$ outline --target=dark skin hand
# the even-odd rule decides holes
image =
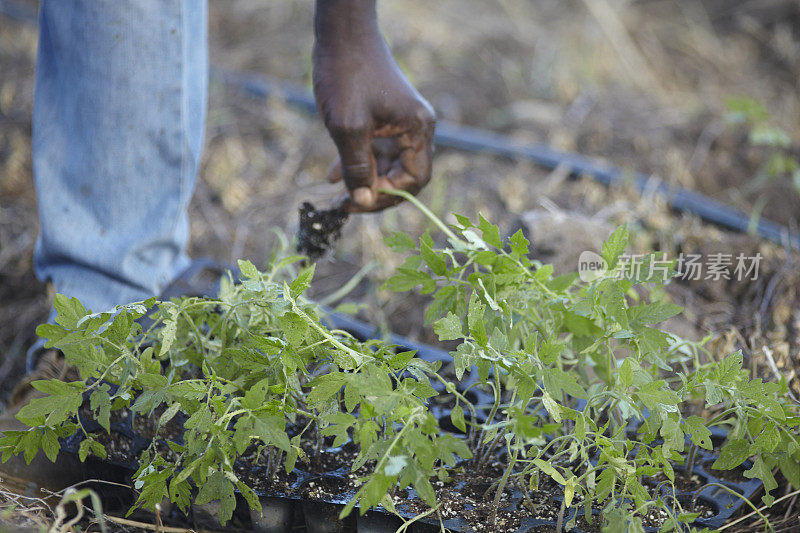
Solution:
[[[350,212],[378,211],[400,202],[400,198],[378,192],[378,188],[396,188],[417,194],[430,179],[435,115],[429,103],[419,94],[402,73],[378,28],[375,0],[316,0],[315,43],[313,53],[313,84],[318,109],[340,155],[327,174],[331,182],[343,180],[350,195],[343,201]]]

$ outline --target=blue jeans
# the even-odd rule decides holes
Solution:
[[[202,147],[207,97],[208,64],[206,0],[43,0],[39,11],[40,27],[33,119],[33,166],[41,228],[34,254],[34,268],[41,281],[52,281],[58,293],[79,298],[88,309],[101,311],[158,294],[161,288],[190,263],[186,251],[189,234],[187,209],[193,190]]]
[[[207,95],[207,6],[204,0],[44,0],[41,5],[33,125],[33,163],[41,228],[34,256],[36,274],[43,280],[51,280],[58,292],[79,298],[87,308],[100,312],[120,303],[146,298],[154,294],[188,264],[186,249],[189,234],[187,208],[194,186],[202,145]]]

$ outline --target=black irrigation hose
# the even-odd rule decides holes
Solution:
[[[439,121],[436,128],[435,141],[438,145],[472,152],[485,153],[510,158],[527,160],[544,167],[552,169],[561,166],[568,168],[571,175],[578,176],[586,175],[605,185],[632,183],[640,192],[659,195],[674,209],[696,215],[705,220],[723,227],[743,232],[751,231],[751,218],[745,213],[698,193],[679,187],[671,187],[656,176],[650,176],[640,173],[632,173],[578,154],[560,151],[539,143],[521,143],[509,137],[477,128],[463,126],[445,121]],[[278,97],[295,106],[312,113],[316,113],[316,105],[313,97],[305,88],[295,84],[274,81],[265,76],[238,72],[214,70],[212,76],[253,96],[261,98]],[[768,240],[790,248],[800,249],[800,235],[786,227],[759,217],[753,229],[754,233]],[[0,12],[16,20],[36,24],[36,13],[30,7],[11,0],[0,0]]]
[[[586,175],[605,185],[632,183],[640,192],[659,195],[674,209],[696,215],[705,220],[721,226],[743,232],[750,231],[751,221],[747,214],[703,195],[680,187],[671,187],[657,177],[638,173],[631,173],[624,170],[575,153],[563,152],[539,143],[521,143],[507,136],[446,121],[438,121],[434,140],[438,145],[466,151],[484,153],[515,159],[525,159],[547,168],[567,167],[571,175],[578,176]],[[274,81],[265,76],[217,70],[213,74],[215,78],[259,98],[277,97],[308,112],[317,112],[313,96],[304,88],[298,85]],[[754,229],[756,234],[780,245],[800,249],[800,236],[792,234],[788,228],[774,222],[761,218]]]

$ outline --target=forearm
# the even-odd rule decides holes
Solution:
[[[316,5],[314,25],[316,42],[316,47],[327,48],[359,44],[375,40],[382,41],[377,21],[376,0],[317,0]]]

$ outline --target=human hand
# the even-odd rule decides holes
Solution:
[[[398,66],[377,27],[374,0],[318,0],[315,24],[316,39],[313,56],[313,76],[315,97],[325,125],[338,149],[339,157],[328,171],[328,179],[333,182],[343,180],[349,192],[345,204],[350,212],[378,211],[400,202],[401,198],[377,192],[379,188],[396,188],[417,194],[430,179],[435,115],[430,105],[409,82]]]

